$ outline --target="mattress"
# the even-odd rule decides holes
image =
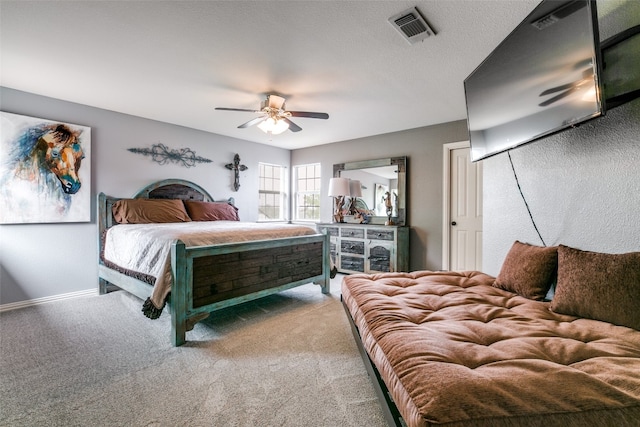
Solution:
[[[530,300],[491,286],[495,278],[479,272],[438,272],[423,271],[410,273],[361,274],[344,277],[342,284],[342,299],[358,330],[365,349],[384,381],[407,426],[640,426],[640,331],[599,321],[557,314],[549,310],[549,303]]]

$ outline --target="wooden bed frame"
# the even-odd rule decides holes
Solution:
[[[173,282],[168,302],[171,318],[171,342],[175,347],[186,343],[186,334],[197,322],[207,318],[210,312],[259,298],[311,282],[321,285],[322,294],[330,294],[329,235],[320,234],[307,236],[206,246],[188,247],[181,241],[173,242],[171,250],[171,263]],[[104,231],[115,224],[112,214],[112,205],[119,199],[100,193],[98,197],[98,235],[99,249],[98,270],[100,294],[106,294],[110,283],[144,300],[151,295],[153,287],[147,283],[106,266],[102,259]],[[144,198],[196,200],[213,202],[213,198],[201,187],[191,182],[179,179],[167,179],[149,185],[135,194],[132,198]],[[233,199],[229,199],[229,203],[233,204]]]

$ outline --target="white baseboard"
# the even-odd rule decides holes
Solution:
[[[2,312],[31,306],[38,305],[55,301],[97,295],[98,291],[97,289],[91,289],[87,290],[79,291],[68,293],[62,294],[46,297],[11,303],[4,304],[0,305],[0,312]]]

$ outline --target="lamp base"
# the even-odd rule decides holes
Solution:
[[[335,205],[333,218],[335,222],[339,223],[343,223],[344,221],[343,212],[344,200],[344,196],[336,196],[335,199]]]

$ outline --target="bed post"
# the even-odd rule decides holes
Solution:
[[[330,247],[330,236],[325,232],[324,238],[323,251],[323,279],[321,285],[321,290],[323,294],[330,294],[330,272],[331,268]]]
[[[99,267],[102,263],[101,257],[103,250],[103,242],[102,238],[104,232],[107,227],[107,218],[106,199],[106,195],[102,192],[97,195],[98,233],[98,263]],[[108,282],[100,277],[98,277],[99,285],[99,294],[102,295],[107,294],[108,290]]]
[[[180,346],[186,342],[188,290],[186,251],[185,244],[178,240],[172,244],[171,254],[171,258],[173,281],[169,306],[171,318],[171,335],[172,345],[176,347]]]

